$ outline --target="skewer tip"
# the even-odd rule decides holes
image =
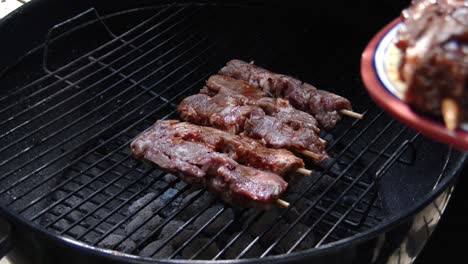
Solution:
[[[298,173],[306,176],[310,176],[312,173],[312,171],[304,168],[299,168],[295,171]]]
[[[281,199],[277,199],[276,202],[277,205],[284,208],[288,208],[290,205],[289,203]]]
[[[354,118],[358,119],[362,119],[363,117],[363,115],[347,109],[342,109],[338,111],[343,115],[344,115]]]
[[[302,153],[302,154],[315,160],[319,160],[321,159],[320,155],[317,154],[311,151],[307,150],[303,150],[299,152]]]
[[[327,141],[321,138],[319,138],[320,142],[325,145],[327,144]]]
[[[459,108],[455,100],[448,98],[446,98],[442,100],[441,109],[442,114],[446,127],[451,130],[455,130],[458,126],[460,118],[460,113]]]

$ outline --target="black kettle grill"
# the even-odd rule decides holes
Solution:
[[[88,0],[78,1],[34,0],[4,18],[0,25],[0,191],[0,215],[9,224],[0,224],[0,256],[7,254],[13,263],[300,263],[410,263],[416,257],[436,226],[450,198],[453,187],[466,159],[466,154],[428,139],[387,116],[367,95],[360,79],[359,66],[361,51],[378,29],[399,15],[408,1],[352,1],[311,3],[306,6],[297,1],[116,1]],[[288,209],[276,208],[266,212],[229,206],[202,189],[194,189],[174,177],[129,157],[129,142],[139,133],[159,119],[177,118],[176,105],[186,96],[197,92],[207,78],[232,58],[244,59],[275,71],[296,76],[305,81],[349,98],[356,111],[366,113],[363,120],[344,119],[334,130],[321,136],[327,140],[332,163],[324,168],[315,168],[312,176],[298,179],[283,198],[292,204]]]

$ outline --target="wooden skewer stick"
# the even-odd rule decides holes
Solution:
[[[339,110],[340,113],[344,115],[358,119],[362,119],[363,117],[363,115],[350,110],[344,109]]]
[[[312,171],[304,168],[299,168],[295,171],[298,173],[306,176],[310,176],[312,173]]]
[[[284,208],[288,208],[290,205],[289,203],[281,199],[277,199],[276,202],[277,205]]]
[[[327,141],[321,138],[319,138],[320,142],[325,145],[327,144]]]
[[[445,124],[448,129],[453,130],[457,128],[460,120],[460,113],[459,108],[455,100],[454,100],[450,98],[446,98],[442,100],[441,109],[443,117]]]
[[[322,157],[320,155],[308,150],[303,150],[299,152],[302,153],[302,154],[311,158],[314,160],[320,160]]]

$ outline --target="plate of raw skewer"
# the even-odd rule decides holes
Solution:
[[[412,38],[410,29],[406,29],[412,25],[405,25],[404,18],[397,18],[382,29],[374,36],[362,54],[361,63],[361,75],[368,92],[375,101],[390,114],[405,124],[438,141],[463,150],[468,150],[468,125],[463,117],[464,102],[467,96],[451,96],[452,87],[443,86],[452,81],[443,74],[438,74],[438,77],[424,76],[427,72],[441,72],[441,68],[436,64],[427,66],[422,63],[437,61],[426,59],[430,56],[439,56],[445,47],[431,46],[425,49],[423,55],[418,54],[422,48],[424,43],[418,43],[422,38],[408,41],[404,38]],[[426,38],[426,40],[437,42],[441,40],[436,38]],[[439,31],[438,36],[450,36],[450,31],[442,35]],[[406,14],[410,16],[415,11],[409,10]],[[465,44],[453,43],[457,47]],[[404,77],[412,80],[406,82]],[[432,53],[430,49],[436,50]]]
[[[288,207],[289,203],[280,198],[293,177],[310,177],[313,168],[305,168],[304,159],[308,159],[313,166],[324,167],[330,159],[326,151],[326,141],[318,136],[321,129],[332,130],[342,118],[362,118],[362,115],[353,111],[350,101],[343,97],[317,88],[292,77],[272,72],[250,63],[238,60],[231,60],[216,74],[209,77],[199,93],[191,95],[182,100],[177,109],[181,120],[159,120],[151,127],[137,136],[131,144],[131,153],[133,157],[143,160],[179,177],[189,184],[203,186],[220,197],[226,202],[234,205],[267,209],[273,206]]]

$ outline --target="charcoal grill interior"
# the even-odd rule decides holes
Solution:
[[[453,168],[461,153],[426,139],[384,114],[367,95],[359,78],[359,57],[362,49],[375,30],[358,28],[351,30],[353,21],[335,18],[343,14],[318,10],[307,16],[294,7],[198,4],[185,3],[143,7],[103,15],[93,9],[51,29],[44,42],[2,72],[0,81],[0,205],[54,234],[78,240],[90,245],[144,257],[160,259],[199,259],[210,260],[256,258],[314,249],[376,228],[433,190]],[[176,106],[184,97],[196,93],[208,77],[233,58],[246,60],[275,71],[296,76],[321,88],[335,92],[350,99],[356,111],[366,113],[363,120],[344,119],[331,133],[323,133],[332,161],[323,169],[307,165],[314,170],[313,176],[298,178],[282,198],[292,204],[288,209],[276,208],[267,212],[233,207],[222,203],[204,189],[194,189],[173,176],[129,157],[129,142],[159,119],[177,118]],[[339,30],[343,37],[343,42],[335,42],[333,37]]]

